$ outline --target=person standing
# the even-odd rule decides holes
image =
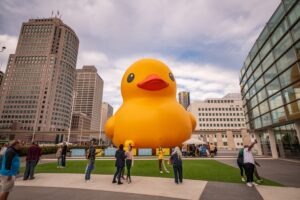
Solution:
[[[61,156],[62,154],[61,158],[61,162],[62,168],[65,168],[66,166],[66,162],[67,148],[66,142],[63,142],[62,152]]]
[[[62,148],[63,147],[59,146],[56,153],[57,163],[57,168],[61,168],[62,166]]]
[[[7,200],[9,193],[13,189],[15,180],[15,176],[18,174],[20,167],[20,162],[19,151],[21,148],[20,140],[19,142],[18,140],[13,142],[9,148],[8,148],[3,157],[3,160],[0,172],[0,180],[1,185],[0,190],[0,199],[3,200]]]
[[[244,182],[246,181],[244,177],[244,165],[243,167],[244,163],[244,155],[243,157],[244,148],[242,148],[241,150],[240,148],[237,159],[237,164],[240,170],[241,181],[242,180]]]
[[[132,149],[132,147],[133,146],[129,145],[128,150],[125,155],[126,155],[126,161],[127,175],[126,179],[128,183],[131,183],[131,168],[133,165],[134,159]]]
[[[253,176],[255,164],[254,158],[251,150],[257,142],[257,140],[256,140],[249,146],[246,145],[243,151],[244,161],[244,168],[247,179],[247,181],[246,185],[250,187],[254,186],[252,185],[257,185],[257,184],[253,182]]]
[[[184,144],[182,147],[182,153],[185,158],[187,155],[187,145]]]
[[[158,152],[158,157],[159,169],[161,174],[163,173],[162,169],[165,169],[163,170],[167,173],[169,173],[169,172],[166,167],[164,161],[164,152],[162,148],[163,147],[159,147]]]
[[[0,151],[0,168],[1,170],[2,163],[2,159],[7,149],[8,145],[6,142],[5,145],[4,143]]]
[[[116,152],[115,155],[116,161],[115,163],[116,171],[114,175],[112,183],[124,184],[121,181],[121,174],[123,169],[125,165],[125,161],[126,157],[123,144],[120,144],[119,148]],[[116,178],[118,178],[118,182],[117,183]]]
[[[94,145],[94,141],[92,140],[89,148],[87,152],[87,156],[86,156],[88,160],[88,162],[85,173],[85,181],[89,181],[90,180],[90,176],[92,171],[94,168],[96,154],[96,150]]]
[[[171,163],[173,164],[173,168],[175,177],[175,182],[176,184],[181,183],[183,182],[183,178],[182,171],[183,173],[182,166],[182,154],[179,148],[180,147],[175,147],[174,152],[172,154],[170,160],[171,158]]]
[[[29,178],[30,180],[34,179],[34,170],[37,163],[38,162],[41,155],[41,151],[39,147],[37,146],[35,142],[32,142],[32,144],[28,150],[27,156],[26,159],[26,168],[24,174],[23,180],[27,180]]]

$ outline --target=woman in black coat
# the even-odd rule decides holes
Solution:
[[[126,157],[124,149],[123,144],[121,144],[115,154],[116,161],[115,163],[116,171],[114,175],[112,183],[124,184],[121,181],[121,173],[123,169],[125,166],[125,161]],[[118,182],[117,183],[116,178],[118,178]]]

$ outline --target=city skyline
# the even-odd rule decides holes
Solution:
[[[118,3],[117,1],[102,1],[76,2],[66,1],[60,2],[56,1],[50,2],[28,1],[25,5],[18,1],[2,1],[0,11],[0,21],[2,25],[0,29],[0,44],[7,47],[6,51],[1,53],[0,57],[1,71],[5,69],[9,54],[14,52],[21,22],[34,18],[50,17],[52,10],[59,10],[64,22],[74,28],[81,42],[78,56],[77,69],[84,65],[95,65],[103,78],[105,83],[103,100],[111,103],[115,109],[121,104],[120,85],[120,80],[126,68],[140,57],[154,57],[162,60],[171,68],[177,80],[178,91],[186,90],[191,92],[191,101],[213,97],[221,97],[228,92],[240,92],[238,81],[239,71],[245,58],[258,35],[280,2],[271,0],[258,3],[258,0],[246,1],[226,1],[222,2],[212,1],[203,1],[199,2],[193,1],[178,1],[139,2]],[[28,8],[34,4],[37,10],[33,15]],[[218,24],[218,26],[210,26],[211,23]],[[75,15],[80,9],[80,15]],[[98,20],[89,20],[93,18]]]

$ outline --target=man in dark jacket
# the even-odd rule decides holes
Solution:
[[[125,161],[126,157],[125,152],[123,149],[123,144],[121,144],[115,154],[116,162],[115,161],[116,171],[114,175],[112,183],[117,183],[116,178],[118,178],[118,184],[124,184],[121,181],[121,173],[123,169],[125,166]]]
[[[41,150],[39,146],[34,142],[32,142],[32,144],[28,150],[27,156],[26,159],[26,168],[24,174],[23,180],[27,180],[29,178],[30,180],[34,179],[34,171],[35,167],[37,164],[40,158],[41,154]]]
[[[62,162],[61,160],[62,163],[61,164],[63,168],[66,166],[66,161],[67,147],[66,142],[63,142],[62,152],[61,156]]]

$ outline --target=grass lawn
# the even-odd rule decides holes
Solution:
[[[237,183],[241,183],[239,173],[239,169],[233,167],[219,162],[215,160],[183,160],[183,175],[184,179],[203,180],[225,182]],[[166,166],[171,173],[169,174],[160,174],[158,168],[158,161],[154,160],[134,160],[134,166],[132,169],[132,176],[141,176],[162,177],[166,177],[170,178],[173,177],[173,170],[171,165],[169,165],[165,162]],[[67,161],[67,167],[63,169],[56,169],[56,163],[52,163],[42,164],[38,165],[36,169],[36,173],[84,173],[87,161],[76,161]],[[115,170],[114,164],[115,160],[96,160],[95,168],[92,174],[113,174]],[[281,184],[268,180],[264,178],[263,185],[282,186]]]

